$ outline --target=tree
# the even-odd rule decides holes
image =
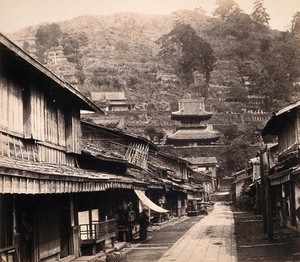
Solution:
[[[238,127],[234,125],[230,125],[230,126],[225,127],[225,130],[223,132],[224,137],[229,141],[231,141],[237,138],[242,135],[242,133],[238,128]]]
[[[45,63],[45,52],[50,49],[59,46],[60,42],[61,39],[63,35],[62,31],[58,25],[54,23],[53,24],[49,24],[40,26],[37,30],[35,38],[35,41],[38,59],[43,63]]]
[[[156,135],[156,129],[153,127],[146,127],[144,130],[144,134],[149,137],[150,140],[153,141]]]
[[[268,13],[267,14],[266,9],[264,6],[264,1],[262,0],[255,0],[253,5],[254,9],[252,13],[251,12],[251,16],[255,23],[258,28],[267,28],[269,27],[269,23],[270,17]]]
[[[85,33],[80,33],[72,35],[65,33],[62,40],[63,52],[69,62],[76,63],[78,63],[82,57],[81,51],[80,49],[88,44],[88,39]]]
[[[182,84],[184,84],[188,86],[193,83],[194,79],[193,73],[197,71],[201,73],[205,76],[206,83],[209,82],[211,73],[215,67],[216,57],[214,56],[214,52],[210,44],[197,35],[194,29],[189,24],[179,23],[169,33],[164,35],[157,40],[156,43],[161,45],[161,49],[158,55],[167,62],[173,65],[177,73]]]
[[[235,46],[232,51],[233,51],[233,55],[234,54],[242,61],[244,61],[248,59],[254,53],[256,46],[254,42],[252,41],[244,40],[240,40],[242,41],[237,42]]]
[[[300,36],[300,12],[298,12],[300,11],[296,12],[294,16],[293,16],[291,28],[291,33],[295,36]]]
[[[251,19],[250,15],[244,13],[241,9],[237,8],[229,15],[224,23],[223,35],[230,35],[234,37],[238,40],[240,40],[249,39],[253,33],[253,28],[254,28],[253,24],[253,20]]]
[[[227,19],[232,12],[236,9],[239,8],[237,4],[234,0],[217,0],[216,3],[217,7],[214,12],[213,15],[217,17],[219,17],[223,20]]]
[[[237,102],[241,102],[244,103],[247,99],[247,93],[246,89],[242,86],[240,85],[234,84],[230,87],[229,94],[230,98]]]
[[[160,142],[163,140],[163,139],[165,135],[165,132],[162,130],[158,130],[156,133],[156,137],[159,143]]]
[[[249,143],[246,142],[241,139],[237,138],[237,139],[233,140],[231,145],[226,149],[225,154],[225,166],[228,173],[231,173],[235,171],[238,171],[246,167],[248,160],[252,157],[253,157]]]
[[[81,85],[82,84],[84,83],[85,77],[83,70],[83,66],[81,61],[82,57],[81,49],[82,47],[87,45],[88,44],[88,40],[87,36],[83,33],[80,33],[72,35],[66,33],[66,34],[63,35],[62,44],[63,48],[63,52],[69,62],[77,64],[76,65],[76,70],[75,75]]]

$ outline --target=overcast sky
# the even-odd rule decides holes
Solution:
[[[70,19],[78,16],[91,14],[93,15],[102,14],[106,14],[123,11],[129,11],[154,14],[167,14],[179,9],[193,9],[196,7],[202,7],[210,16],[215,8],[215,0],[0,0],[0,32],[5,33],[10,33],[27,26],[34,25],[43,22],[56,22]],[[271,18],[270,25],[272,29],[286,30],[290,28],[290,23],[293,15],[300,10],[300,0],[264,0],[265,6]],[[243,11],[251,14],[254,0],[235,0]]]

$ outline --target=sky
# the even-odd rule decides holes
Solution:
[[[215,0],[0,0],[0,32],[5,33],[12,33],[24,27],[38,24],[42,22],[57,22],[71,19],[78,16],[87,15],[95,15],[108,14],[116,12],[128,11],[152,14],[169,14],[174,11],[180,9],[193,9],[201,6],[207,13],[207,15],[211,15],[216,7]],[[271,28],[281,30],[289,30],[293,14],[300,10],[300,0],[264,0],[264,4],[271,19],[269,22]],[[235,0],[241,9],[250,14],[253,9],[253,4],[254,0]]]

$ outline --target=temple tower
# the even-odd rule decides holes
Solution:
[[[210,144],[217,141],[220,137],[219,132],[213,130],[212,126],[203,124],[200,122],[208,120],[212,117],[213,113],[205,111],[204,98],[199,98],[195,99],[189,98],[183,98],[178,101],[179,106],[179,110],[175,112],[172,112],[171,117],[172,120],[180,121],[181,125],[176,132],[168,136],[167,135],[166,144],[171,144],[175,146],[190,146],[205,145]]]

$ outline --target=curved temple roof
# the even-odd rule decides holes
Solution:
[[[203,121],[208,120],[212,117],[213,113],[212,112],[208,112],[204,110],[198,110],[198,112],[196,112],[196,110],[193,112],[187,112],[182,109],[179,110],[175,112],[172,112],[171,117],[172,120],[189,120],[187,119],[201,120]]]
[[[190,141],[209,142],[214,142],[218,140],[220,136],[219,132],[215,131],[209,126],[204,129],[180,129],[171,135],[167,137],[167,141],[171,142],[172,141],[177,140],[186,141]]]

